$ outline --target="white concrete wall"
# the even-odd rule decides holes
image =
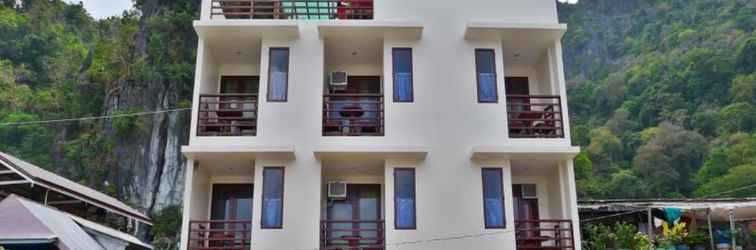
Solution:
[[[223,74],[251,74],[260,76],[260,95],[257,137],[197,137],[195,130],[197,116],[193,114],[189,146],[209,147],[222,145],[229,148],[259,145],[294,145],[295,160],[257,158],[254,164],[254,183],[262,183],[262,168],[268,166],[285,166],[283,229],[260,229],[261,187],[254,188],[252,250],[316,249],[319,245],[319,223],[324,211],[324,183],[338,177],[324,172],[321,161],[314,156],[315,149],[323,145],[348,147],[413,146],[428,148],[429,152],[423,161],[386,159],[383,175],[364,177],[347,176],[351,181],[368,180],[383,183],[387,249],[466,249],[487,250],[515,249],[513,206],[509,198],[506,204],[507,229],[484,229],[481,167],[503,167],[503,186],[507,197],[511,197],[512,182],[529,181],[528,177],[512,176],[510,162],[505,159],[479,162],[470,160],[470,148],[481,145],[502,145],[538,147],[569,146],[569,123],[565,122],[566,137],[562,139],[512,139],[508,138],[504,80],[505,76],[529,76],[534,93],[551,93],[565,95],[560,43],[555,42],[535,65],[521,65],[504,61],[501,40],[464,40],[465,24],[471,21],[517,22],[524,23],[557,23],[556,0],[479,0],[471,1],[405,0],[376,0],[375,21],[418,21],[424,26],[420,40],[387,36],[382,39],[383,53],[378,65],[342,65],[326,61],[324,40],[318,32],[316,21],[299,21],[299,38],[289,40],[261,39],[259,63],[225,65],[223,58],[213,58],[200,40],[195,88],[195,109],[199,93],[211,93],[218,88],[210,82]],[[326,73],[337,69],[356,74],[381,74],[385,101],[385,137],[322,137],[323,80],[327,79]],[[573,197],[553,194],[574,192],[574,181],[567,170],[569,164],[561,164],[562,168],[532,179],[546,188],[539,187],[539,194],[545,197],[542,201],[543,218],[577,217],[576,209],[568,210],[562,205],[573,206]],[[397,167],[416,167],[417,230],[394,230],[393,191],[393,170]],[[413,75],[414,101],[410,103],[393,103],[391,51],[395,47],[413,47]],[[290,47],[288,102],[266,102],[269,47]],[[495,49],[499,103],[477,103],[474,51],[477,47]],[[204,198],[199,194],[190,192],[191,215],[205,208],[193,200]],[[479,235],[474,237],[444,241],[428,240],[462,235]],[[205,6],[211,0],[203,0],[202,20],[209,20]],[[392,244],[415,241],[423,242],[398,246]]]

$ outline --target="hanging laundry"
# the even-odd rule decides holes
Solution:
[[[666,217],[666,221],[671,224],[674,225],[680,218],[682,214],[682,210],[678,208],[665,208],[664,210]]]

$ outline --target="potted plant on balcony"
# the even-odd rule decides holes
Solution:
[[[685,223],[678,223],[671,227],[666,222],[662,224],[662,238],[660,241],[660,245],[661,249],[672,250],[689,250],[689,246],[682,244],[684,243],[683,239],[688,236]]]
[[[690,233],[685,237],[683,238],[683,242],[688,246],[693,248],[695,250],[704,250],[706,249],[706,245],[709,241],[709,237],[704,233],[698,232],[694,232],[696,233]]]

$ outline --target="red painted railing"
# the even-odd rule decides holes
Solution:
[[[211,18],[215,18],[222,17],[228,19],[373,19],[373,0],[213,0],[211,3]]]
[[[189,238],[189,250],[249,250],[251,242],[251,221],[247,220],[207,220],[203,221],[190,221]]]
[[[320,241],[320,250],[381,250],[385,249],[385,228],[383,220],[321,220]]]
[[[323,136],[384,136],[384,98],[382,94],[324,94],[323,111]]]
[[[546,95],[507,95],[507,101],[509,125],[509,132],[510,138],[564,138],[563,117],[560,96]]]
[[[574,249],[575,245],[573,234],[572,220],[515,220],[515,228],[517,249],[546,249],[551,250]]]
[[[216,94],[212,95],[206,94],[202,94],[200,98],[197,129],[197,136],[255,136],[257,128],[257,110],[258,98],[257,94]]]

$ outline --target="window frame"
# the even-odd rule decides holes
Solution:
[[[413,49],[410,47],[393,47],[392,50],[392,79],[393,85],[392,83],[393,93],[393,102],[398,103],[413,103],[414,101],[414,58]],[[399,97],[397,95],[397,89],[396,72],[397,74],[396,53],[399,51],[409,51],[409,57],[410,89],[410,96],[408,100],[399,100]]]
[[[483,220],[485,229],[507,229],[506,206],[506,196],[504,186],[503,169],[500,167],[482,167],[481,170],[482,198],[482,202],[484,213]],[[485,202],[486,196],[486,171],[493,171],[497,173],[500,178],[500,183],[498,186],[501,192],[502,212],[502,216],[503,222],[501,226],[497,226],[489,225],[487,218],[488,213],[488,209]]]
[[[496,61],[496,53],[495,49],[491,48],[476,48],[474,53],[475,61],[476,90],[478,103],[491,103],[495,104],[499,102],[498,83],[497,77],[498,77],[496,70],[497,70]],[[492,56],[492,66],[493,70],[492,73],[494,76],[493,80],[494,86],[494,90],[495,100],[481,100],[481,91],[480,87],[481,83],[480,80],[479,63],[479,52],[490,52]]]
[[[394,168],[393,172],[394,178],[394,210],[394,230],[417,230],[417,206],[416,183],[416,173],[415,168]],[[414,203],[413,208],[412,214],[413,220],[413,225],[409,226],[404,226],[400,227],[397,222],[398,222],[398,218],[397,213],[398,209],[397,196],[398,191],[397,190],[397,173],[400,171],[407,171],[411,172],[412,176],[411,181],[412,179],[412,199]]]
[[[277,166],[275,167],[263,167],[262,180],[261,206],[261,214],[260,225],[261,229],[282,229],[284,221],[284,205],[285,171],[284,167]],[[265,221],[264,217],[266,213],[265,199],[266,197],[266,191],[265,184],[266,178],[265,172],[268,170],[281,170],[281,194],[280,199],[281,197],[280,216],[280,224],[272,226],[268,225],[265,225],[264,221]]]
[[[268,66],[267,85],[266,102],[287,102],[288,100],[289,77],[290,71],[290,47],[270,47],[268,55]],[[273,51],[280,51],[278,50],[286,51],[286,85],[284,91],[284,95],[283,99],[272,99],[271,83],[272,67],[271,68],[273,56],[272,55]]]

